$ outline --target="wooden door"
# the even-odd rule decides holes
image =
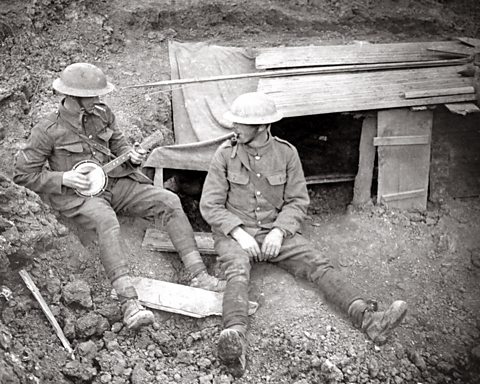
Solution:
[[[407,107],[397,109],[383,110],[378,112],[378,135],[374,140],[374,145],[378,147],[378,189],[377,202],[392,208],[425,210],[427,204],[430,161],[430,150],[433,114],[432,110],[413,111]]]

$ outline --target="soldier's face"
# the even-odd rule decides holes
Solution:
[[[233,130],[237,136],[237,139],[238,143],[244,144],[248,144],[249,143],[257,137],[261,132],[260,127],[263,127],[260,125],[249,125],[237,123],[234,123]]]
[[[79,103],[82,108],[88,113],[93,113],[95,106],[95,105],[99,103],[99,97],[81,97],[83,98],[79,98]]]

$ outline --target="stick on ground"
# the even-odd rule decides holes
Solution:
[[[75,358],[73,350],[69,342],[66,338],[62,330],[40,292],[28,273],[28,272],[24,270],[20,270],[20,275],[31,292],[40,305],[43,311],[50,323],[56,331],[58,337],[62,343],[64,347],[73,359]]]

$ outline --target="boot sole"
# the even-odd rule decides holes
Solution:
[[[399,326],[404,319],[407,313],[407,305],[405,302],[401,302],[403,303],[399,305],[399,308],[395,308],[395,311],[401,311],[401,313],[394,322],[388,324],[388,326],[378,335],[377,336],[375,341],[374,339],[375,344],[380,345],[382,345],[386,343],[389,336],[393,330]]]
[[[229,369],[230,373],[235,377],[241,377],[245,371],[246,365],[246,361],[244,353],[244,349],[241,337],[235,330],[226,329],[221,332],[218,344],[218,357]]]

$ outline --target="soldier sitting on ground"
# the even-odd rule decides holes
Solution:
[[[238,96],[225,116],[225,120],[232,121],[236,139],[222,144],[215,153],[204,185],[200,205],[202,215],[212,228],[215,249],[219,256],[220,265],[225,272],[227,283],[223,300],[223,328],[218,341],[218,356],[230,369],[233,375],[240,376],[244,373],[246,365],[246,344],[248,297],[251,263],[263,261],[275,263],[296,275],[305,277],[316,284],[328,300],[347,314],[355,327],[359,328],[377,344],[383,344],[392,330],[400,324],[408,308],[404,301],[394,301],[386,311],[377,311],[376,303],[367,299],[333,266],[327,256],[315,249],[299,232],[299,227],[306,214],[309,201],[306,183],[297,150],[289,143],[271,135],[269,126],[282,118],[273,101],[264,94],[256,92]]]
[[[113,86],[98,67],[85,63],[75,63],[65,68],[58,79],[53,82],[53,89],[66,96],[61,100],[57,111],[48,115],[33,128],[25,148],[17,155],[14,178],[15,182],[39,193],[47,194],[52,207],[81,226],[96,230],[101,248],[101,260],[107,275],[118,295],[123,313],[123,320],[128,328],[135,329],[153,322],[155,315],[140,304],[129,274],[129,269],[121,236],[117,212],[146,218],[162,220],[173,244],[192,279],[191,286],[220,292],[224,287],[224,282],[208,274],[197,248],[192,228],[183,210],[178,196],[168,190],[153,186],[151,182],[138,168],[146,156],[145,151],[131,147],[117,125],[114,115],[107,105],[100,102],[99,97],[113,91]],[[108,173],[106,188],[95,196],[88,196],[93,181],[90,175],[75,167],[80,161],[91,160],[102,165],[126,153],[129,160]]]

